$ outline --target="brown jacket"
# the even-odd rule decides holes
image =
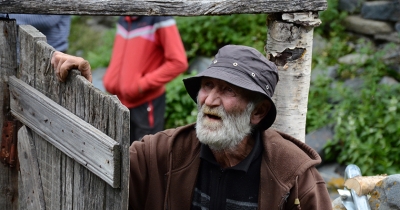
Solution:
[[[166,130],[153,135],[145,136],[142,141],[134,142],[130,148],[130,170],[129,203],[130,209],[141,210],[141,209],[154,210],[162,209],[179,210],[190,209],[193,191],[200,163],[200,144],[196,136],[194,124],[178,128]],[[304,210],[315,209],[327,210],[332,209],[329,195],[324,181],[314,166],[321,162],[319,155],[310,147],[288,135],[276,131],[268,128],[262,135],[264,149],[260,172],[261,176],[259,194],[259,209],[297,209],[301,206]],[[300,206],[294,204],[297,197],[300,202]]]

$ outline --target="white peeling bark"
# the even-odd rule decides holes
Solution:
[[[268,22],[268,35],[266,48],[267,58],[275,63],[278,67],[279,81],[274,94],[273,99],[277,108],[277,117],[275,123],[271,126],[278,130],[286,133],[304,142],[305,142],[305,134],[307,107],[310,82],[312,54],[313,32],[313,28],[321,23],[316,13],[308,12],[310,13],[292,13],[276,15],[270,15]]]

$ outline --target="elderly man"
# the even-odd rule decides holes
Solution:
[[[185,86],[190,96],[198,104],[198,115],[196,123],[174,129],[165,130],[154,135],[147,135],[140,141],[134,142],[130,148],[130,194],[129,203],[131,209],[296,209],[331,209],[331,201],[324,182],[315,167],[321,160],[317,153],[307,145],[286,134],[270,129],[276,117],[276,108],[271,98],[278,80],[277,67],[254,48],[234,45],[228,45],[220,49],[209,68],[198,75],[184,80]],[[66,59],[57,58],[53,63],[63,72],[61,65]]]

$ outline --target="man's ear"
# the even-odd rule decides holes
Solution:
[[[266,99],[256,104],[256,106],[251,115],[251,119],[250,120],[251,124],[255,125],[259,123],[268,113],[271,107],[271,106],[270,102]]]

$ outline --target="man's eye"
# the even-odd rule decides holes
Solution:
[[[234,90],[233,89],[229,87],[225,87],[224,91],[225,90],[227,92],[234,92]]]
[[[206,87],[212,87],[213,86],[212,82],[205,82],[204,85]]]
[[[230,96],[234,96],[236,94],[234,89],[230,87],[226,87],[223,89],[225,93],[226,94]]]

